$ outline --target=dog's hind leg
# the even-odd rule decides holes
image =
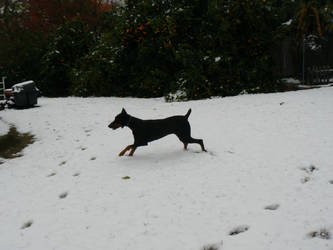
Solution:
[[[202,139],[195,139],[191,137],[186,138],[185,136],[185,138],[181,136],[177,135],[180,141],[183,142],[184,146],[184,149],[187,150],[188,144],[191,143],[196,143],[200,145],[202,150],[202,151],[207,152],[204,146],[203,141]]]
[[[202,139],[195,139],[191,137],[190,137],[188,141],[188,143],[196,143],[200,145],[202,150],[202,151],[207,152],[204,146],[203,141]]]
[[[207,152],[204,146],[203,141],[202,139],[195,139],[191,137],[191,129],[190,125],[188,121],[184,122],[182,127],[175,132],[175,134],[184,145],[184,149],[186,150],[189,143],[196,143],[200,145],[202,150],[202,151]],[[188,113],[189,115],[190,111],[190,109]]]
[[[184,150],[187,150],[188,144],[188,139],[185,138],[178,134],[176,134],[176,135],[181,142],[182,142],[184,146]]]

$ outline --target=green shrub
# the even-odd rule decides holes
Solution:
[[[41,69],[41,82],[39,87],[44,95],[49,96],[65,96],[70,94],[71,81],[70,76],[72,69],[78,59],[83,56],[87,52],[94,42],[94,37],[93,33],[86,29],[86,26],[79,16],[69,21],[65,21],[56,31],[51,37],[51,41],[43,58]]]

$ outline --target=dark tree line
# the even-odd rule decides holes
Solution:
[[[40,0],[16,1],[3,0],[0,9],[0,75],[7,76],[9,84],[33,78],[45,96],[65,96],[69,95],[88,96],[125,96],[154,97],[165,96],[171,100],[175,98],[196,99],[214,96],[236,95],[243,92],[253,93],[277,91],[282,87],[278,77],[273,71],[274,63],[271,48],[288,35],[298,33],[301,40],[310,35],[323,36],[333,31],[332,1],[318,1],[246,0],[242,1],[218,0],[128,0],[122,5],[95,0],[84,0],[76,1],[54,0],[44,1]]]

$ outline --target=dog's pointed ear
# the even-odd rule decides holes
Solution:
[[[126,110],[123,108],[122,107],[122,112],[123,114],[127,114]]]

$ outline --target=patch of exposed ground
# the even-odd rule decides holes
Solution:
[[[34,142],[34,136],[29,133],[21,133],[17,131],[16,127],[12,126],[11,126],[7,134],[0,136],[0,157],[2,158],[9,159],[19,157],[23,155],[19,153],[25,148],[25,147]]]

